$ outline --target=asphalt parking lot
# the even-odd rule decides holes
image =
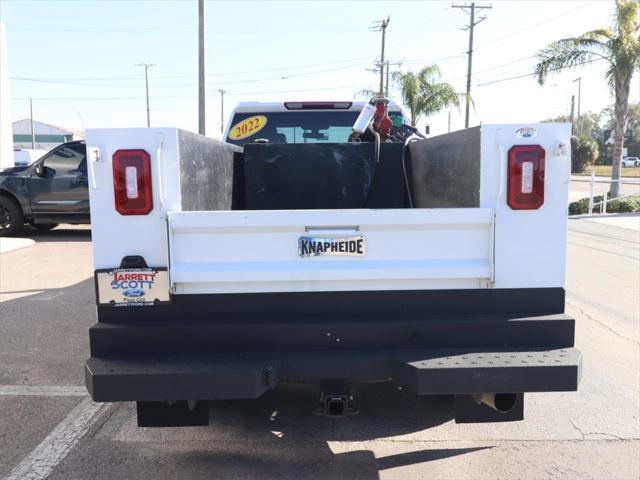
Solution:
[[[211,408],[212,424],[208,427],[156,429],[136,428],[133,404],[96,405],[86,397],[82,367],[88,351],[88,329],[95,321],[90,232],[86,227],[62,226],[46,234],[35,234],[0,257],[0,478],[102,479],[125,478],[148,479],[274,478],[283,479],[409,479],[510,478],[638,479],[640,475],[640,227],[640,216],[602,222],[589,219],[570,219],[568,258],[567,311],[577,319],[577,345],[584,353],[584,371],[579,393],[530,394],[525,398],[525,421],[508,424],[455,425],[452,419],[452,401],[449,397],[419,398],[382,384],[365,386],[359,394],[360,415],[343,419],[328,419],[311,415],[312,394],[302,387],[277,389],[257,401],[217,402]]]

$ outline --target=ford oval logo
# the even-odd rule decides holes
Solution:
[[[531,138],[535,138],[537,136],[537,132],[536,129],[529,127],[524,127],[517,130],[516,131],[516,136],[523,139]]]
[[[123,292],[123,295],[130,298],[136,298],[144,296],[145,294],[144,290],[140,289],[128,289]]]

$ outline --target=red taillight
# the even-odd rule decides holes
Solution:
[[[145,150],[117,150],[113,156],[113,169],[115,204],[116,210],[123,215],[144,215],[149,213],[153,207],[152,199],[150,157]]]
[[[538,209],[544,202],[545,155],[544,149],[539,145],[527,145],[523,146],[515,146],[510,149],[508,155],[508,195],[507,203],[513,210]]]

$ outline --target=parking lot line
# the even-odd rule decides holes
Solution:
[[[17,385],[0,385],[0,396],[43,396],[47,397],[66,396],[86,396],[87,392],[86,387],[82,386],[39,386]]]
[[[46,437],[37,447],[14,468],[4,480],[39,480],[46,479],[55,468],[66,456],[107,408],[107,404],[101,403],[95,403],[88,397],[80,402]]]

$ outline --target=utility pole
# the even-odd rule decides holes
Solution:
[[[205,59],[205,0],[198,0],[199,35],[198,39],[199,53],[198,95],[198,105],[199,119],[198,123],[199,127],[198,132],[202,135],[206,135],[206,111],[205,107],[206,97],[206,82]]]
[[[473,50],[474,27],[486,19],[486,16],[481,17],[476,22],[475,17],[476,9],[480,10],[493,8],[490,6],[479,6],[473,2],[469,5],[452,5],[452,8],[458,8],[469,14],[470,18],[469,25],[462,30],[469,30],[469,36],[468,63],[466,96],[465,117],[465,128],[469,128],[469,119],[471,95],[472,58]]]
[[[448,133],[452,132],[451,131],[451,111],[448,111]]]
[[[31,139],[32,149],[35,149],[35,136],[34,123],[33,112],[32,99],[33,98],[29,97],[30,106],[30,110],[31,130]]]
[[[389,86],[390,68],[393,67],[398,67],[402,66],[402,62],[392,62],[388,60],[385,62],[385,66],[387,70],[387,76],[384,88],[384,94],[385,98],[389,98]],[[372,70],[375,71],[377,70]]]
[[[578,77],[578,78],[572,81],[572,83],[578,82],[578,97],[577,112],[576,131],[576,135],[580,135],[581,131],[580,119],[581,101],[581,77]]]
[[[389,15],[387,18],[379,21],[374,24],[370,29],[370,31],[381,31],[382,33],[381,54],[379,63],[380,69],[380,83],[379,94],[382,96],[384,92],[384,68],[385,62],[384,58],[385,48],[385,43],[386,29],[390,20]]]
[[[156,64],[150,64],[142,62],[140,64],[136,64],[136,66],[140,66],[144,67],[145,71],[145,81],[146,99],[147,121],[147,128],[150,128],[150,116],[149,95],[148,72],[148,68],[156,66]]]
[[[388,60],[386,62],[386,73],[385,92],[385,98],[389,99],[389,66],[390,64]]]
[[[571,97],[570,124],[571,122],[571,133],[572,137],[574,135],[575,127],[574,119],[575,103],[575,97],[573,94]]]
[[[224,129],[224,95],[226,91],[222,89],[218,90],[221,96],[221,109],[220,130],[222,136]]]

